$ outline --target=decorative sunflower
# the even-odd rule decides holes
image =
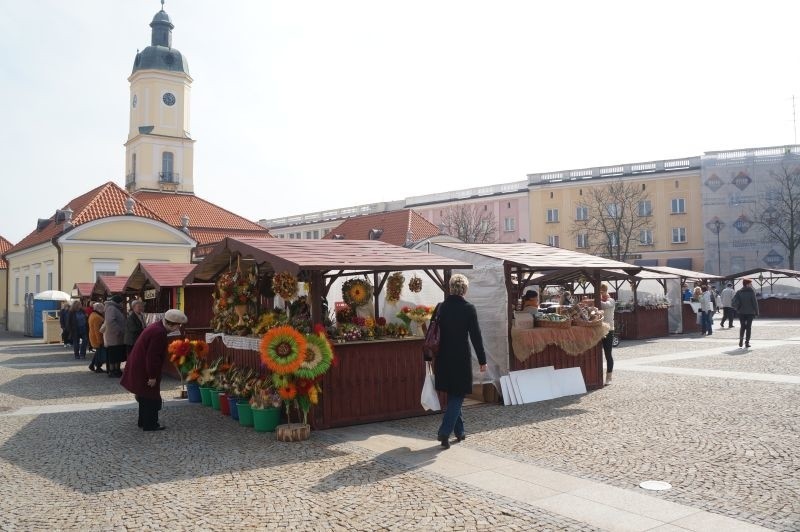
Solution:
[[[275,274],[272,281],[272,287],[274,292],[286,301],[290,301],[298,294],[298,282],[295,276],[288,272],[281,272]]]
[[[289,326],[281,326],[269,330],[263,337],[260,343],[261,360],[272,372],[280,374],[290,374],[297,370],[304,361],[307,348],[306,338],[294,328]]]
[[[324,336],[317,334],[310,334],[306,336],[307,346],[305,359],[294,373],[298,377],[312,380],[323,375],[330,367],[334,356],[333,351],[328,341]]]
[[[419,293],[422,289],[422,279],[415,275],[410,279],[408,287],[410,291],[415,293]]]
[[[373,287],[367,280],[360,278],[352,278],[344,283],[342,289],[342,294],[344,302],[351,307],[357,307],[368,303],[373,294]]]
[[[281,398],[285,401],[290,401],[294,400],[297,396],[297,389],[295,385],[290,382],[286,386],[282,387],[277,390]]]
[[[405,279],[405,278],[401,272],[395,272],[388,277],[387,284],[386,300],[390,302],[399,301]]]

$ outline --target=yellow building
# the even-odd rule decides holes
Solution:
[[[8,284],[2,288],[8,302],[8,330],[24,331],[26,296],[50,289],[70,292],[76,283],[96,282],[98,275],[129,275],[141,261],[187,263],[197,259],[213,244],[227,236],[271,236],[265,228],[195,195],[193,180],[193,142],[189,128],[189,98],[191,79],[185,57],[171,46],[173,24],[163,9],[153,17],[151,45],[136,54],[130,81],[130,122],[126,147],[126,190],[111,182],[105,183],[69,201],[48,218],[40,219],[31,233],[3,254],[8,264]]]
[[[596,187],[608,187],[612,182],[619,181],[641,187],[647,198],[640,207],[640,214],[649,218],[648,229],[637,233],[636,240],[623,260],[635,264],[669,266],[690,269],[703,269],[704,253],[700,156],[691,158],[562,171],[529,175],[530,230],[533,241],[567,249],[588,252],[594,250],[597,242],[591,242],[589,236],[578,229],[581,221],[585,221],[591,212],[591,190]]]

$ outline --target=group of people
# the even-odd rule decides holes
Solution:
[[[701,336],[712,336],[713,316],[721,309],[723,313],[720,328],[724,329],[727,320],[728,329],[733,328],[733,317],[738,317],[740,325],[739,336],[739,347],[750,347],[752,321],[759,313],[757,298],[751,279],[742,279],[742,289],[734,292],[733,283],[728,282],[723,290],[718,293],[715,287],[705,284],[695,286],[694,290],[690,289],[688,285],[684,285],[683,296],[683,301],[692,301],[699,304],[699,308],[697,312],[698,323],[701,327]]]
[[[105,373],[110,377],[118,378],[122,376],[122,365],[145,327],[145,319],[143,313],[143,303],[139,300],[132,301],[127,317],[123,308],[124,300],[121,296],[116,295],[104,302],[96,302],[84,308],[79,301],[64,304],[60,312],[63,345],[72,347],[75,359],[85,359],[88,351],[94,353],[88,369],[97,373]]]

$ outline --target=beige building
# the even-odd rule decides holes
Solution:
[[[641,215],[651,217],[649,230],[642,231],[624,261],[644,265],[672,266],[689,269],[702,269],[704,265],[704,251],[700,156],[684,159],[670,160],[534,174],[529,174],[530,232],[533,241],[567,249],[588,252],[594,248],[587,235],[579,231],[577,222],[585,220],[591,211],[587,199],[592,188],[607,187],[612,180],[621,180],[645,189],[648,203],[641,205]]]
[[[130,80],[130,121],[126,151],[126,190],[112,182],[105,183],[69,201],[49,217],[39,219],[34,230],[17,244],[4,251],[8,274],[8,285],[3,290],[8,306],[8,330],[24,331],[26,296],[50,289],[71,292],[76,283],[94,283],[99,275],[130,275],[140,262],[188,263],[199,258],[212,245],[227,236],[246,236],[269,237],[269,232],[259,225],[195,195],[193,179],[193,143],[189,131],[189,91],[191,82],[185,57],[171,46],[173,24],[162,8],[153,18],[151,45],[136,55]]]

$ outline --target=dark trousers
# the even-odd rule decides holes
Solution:
[[[455,395],[447,393],[447,404],[438,433],[438,438],[447,438],[454,433],[458,437],[465,436],[462,414],[462,407],[464,399],[464,395]]]
[[[145,398],[140,396],[136,396],[136,400],[139,405],[139,409],[138,426],[144,429],[151,429],[155,428],[159,425],[158,420],[158,412],[161,408],[162,400],[158,399]]]
[[[612,373],[613,371],[614,362],[612,353],[613,345],[613,338],[614,332],[612,329],[602,340],[602,346],[606,361],[607,371],[608,373]]]
[[[751,337],[751,328],[754,317],[754,315],[744,314],[739,314],[740,328],[739,334],[740,342],[743,338],[748,345]]]
[[[88,332],[83,332],[79,331],[74,339],[72,337],[72,342],[74,354],[75,358],[85,358],[87,350],[88,342]]]
[[[729,327],[733,327],[733,317],[734,313],[733,311],[733,307],[722,307],[722,321],[719,326],[725,327],[725,321],[727,321]]]
[[[91,364],[98,368],[103,365],[102,364],[106,363],[106,356],[105,347],[101,345],[95,349],[95,353],[92,360]]]

